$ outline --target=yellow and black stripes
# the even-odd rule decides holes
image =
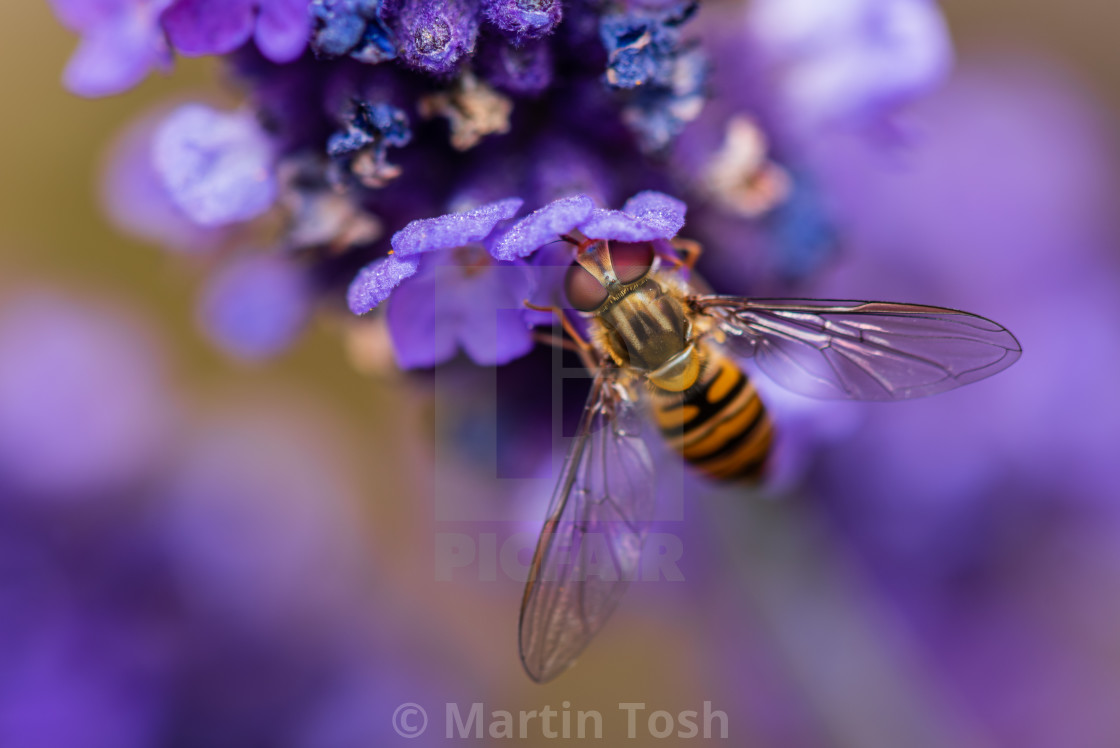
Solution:
[[[753,384],[734,362],[714,351],[707,352],[707,363],[696,384],[685,393],[672,393],[655,390],[653,410],[656,423],[669,444],[691,463],[711,477],[724,480],[757,479],[765,468],[773,437],[772,424]]]

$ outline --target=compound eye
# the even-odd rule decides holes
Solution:
[[[565,293],[571,307],[579,311],[590,312],[602,305],[608,297],[608,292],[590,272],[577,263],[573,263],[567,271],[565,282]]]
[[[631,243],[619,242],[612,242],[609,248],[612,265],[620,283],[625,285],[633,283],[639,280],[649,272],[654,260],[654,250],[652,244],[648,242]]]

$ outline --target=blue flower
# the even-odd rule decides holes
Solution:
[[[409,144],[411,136],[407,115],[398,108],[386,103],[374,103],[352,99],[344,115],[345,129],[332,135],[327,144],[327,154],[338,163],[342,174],[349,174],[364,186],[372,188],[381,187],[401,173],[399,168],[387,162],[387,152],[390,147],[399,148]]]
[[[376,63],[396,58],[396,44],[394,36],[383,20],[383,0],[312,0],[311,12],[316,23],[311,42],[312,48],[317,55],[326,58],[348,55],[354,59],[367,63]]]

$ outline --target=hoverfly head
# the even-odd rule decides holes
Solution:
[[[655,262],[654,247],[648,242],[632,243],[585,239],[577,244],[578,249],[576,259],[567,271],[565,290],[569,303],[577,310],[588,312],[598,309],[619,289],[636,283],[649,274]]]

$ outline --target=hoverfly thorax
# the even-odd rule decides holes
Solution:
[[[692,341],[693,333],[690,317],[679,293],[673,293],[671,280],[658,270],[660,261],[650,242],[620,242],[585,240],[580,242],[577,258],[566,274],[565,291],[572,307],[594,319],[594,333],[617,364],[644,372],[651,382],[662,389],[677,392],[688,389],[695,382],[701,367],[700,356]]]

